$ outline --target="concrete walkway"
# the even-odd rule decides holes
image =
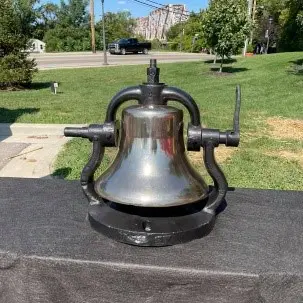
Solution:
[[[74,125],[22,124],[17,123],[15,124],[0,124],[0,177],[46,178],[51,178],[51,174],[53,171],[53,164],[56,157],[61,148],[69,139],[64,136],[63,132],[65,127],[70,126],[80,127],[85,125]]]

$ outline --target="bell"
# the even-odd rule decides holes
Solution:
[[[183,243],[207,235],[213,227],[216,215],[226,207],[225,197],[228,187],[226,179],[214,157],[214,150],[220,143],[229,146],[239,146],[240,87],[236,91],[237,98],[234,119],[234,129],[223,132],[217,129],[201,128],[199,110],[196,103],[190,95],[179,89],[159,82],[159,68],[153,58],[147,71],[147,83],[122,90],[112,99],[108,106],[105,124],[80,128],[65,128],[65,136],[89,138],[93,143],[93,151],[90,159],[81,174],[81,183],[83,190],[89,201],[89,221],[94,228],[107,236],[124,243],[142,246],[163,246]],[[202,146],[205,166],[213,181],[214,185],[208,186],[197,171],[190,163],[186,155],[183,133],[183,111],[168,105],[168,101],[176,101],[184,105],[190,114],[190,121],[187,131],[187,150],[199,152]],[[106,147],[111,147],[119,145],[118,153],[114,161],[106,171],[94,181],[94,173],[100,164]],[[121,125],[116,119],[117,109],[127,100],[137,100],[139,104],[123,109]]]
[[[208,195],[208,187],[201,177],[193,168],[186,157],[183,136],[183,111],[169,106],[137,105],[124,109],[122,116],[122,129],[118,155],[113,163],[104,174],[100,176],[96,182],[95,187],[97,194],[107,200],[123,204],[145,207],[165,207],[181,205],[199,201]]]

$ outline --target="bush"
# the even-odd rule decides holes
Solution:
[[[155,39],[151,41],[152,48],[153,50],[157,50],[161,49],[161,42],[157,39]]]
[[[48,30],[44,38],[44,42],[46,43],[46,52],[58,52],[86,51],[91,50],[90,33],[89,28],[83,27],[84,28],[66,27],[62,27],[58,25],[53,29]],[[96,44],[98,50],[100,47],[100,39],[97,34],[96,39]]]
[[[248,44],[246,52],[249,53],[253,53],[254,51],[254,47],[250,44]]]
[[[173,42],[169,42],[168,45],[168,49],[174,51],[176,51],[180,49],[180,47],[179,42],[175,41],[171,41]]]
[[[0,89],[4,89],[8,87],[17,87],[19,88],[23,86],[27,86],[31,83],[33,75],[37,70],[35,61],[27,59],[27,54],[21,53],[17,53],[15,54],[10,54],[0,58]]]
[[[0,89],[18,87],[20,88],[31,83],[33,75],[36,70],[36,65],[34,60],[27,59],[28,54],[24,52],[31,35],[31,28],[35,15],[33,5],[34,7],[34,1],[12,1],[0,0],[0,81]]]

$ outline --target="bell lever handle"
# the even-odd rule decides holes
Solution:
[[[237,85],[236,90],[236,102],[234,116],[233,130],[234,132],[239,134],[240,132],[239,121],[240,115],[241,97],[241,90],[240,85]]]
[[[115,119],[116,113],[120,105],[127,101],[134,100],[138,100],[139,102],[142,98],[142,92],[140,86],[132,86],[134,87],[129,87],[123,90],[122,90],[115,95],[110,102],[107,109],[106,117],[105,121],[107,122],[111,122],[115,121]]]
[[[200,126],[200,114],[199,109],[196,103],[192,97],[189,94],[182,90],[174,87],[165,87],[162,92],[162,97],[164,101],[177,101],[179,102],[186,107],[190,114],[191,120],[192,125],[196,126]]]
[[[219,143],[221,144],[225,144],[227,146],[237,147],[239,145],[240,139],[240,128],[239,123],[240,117],[241,97],[241,90],[240,85],[237,85],[236,90],[236,101],[234,114],[233,123],[233,130],[228,130],[224,132],[220,132],[220,139]]]

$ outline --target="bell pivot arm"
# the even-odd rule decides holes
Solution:
[[[206,205],[205,210],[215,214],[224,200],[228,187],[227,181],[223,173],[215,159],[214,150],[220,144],[224,144],[227,146],[237,147],[239,145],[240,137],[239,120],[241,97],[240,85],[238,85],[236,89],[236,101],[233,125],[233,130],[228,130],[222,133],[220,130],[216,129],[201,128],[200,126],[190,125],[188,129],[188,134],[187,149],[193,151],[199,151],[202,146],[204,153],[204,163],[206,168],[214,183],[214,187],[209,195],[208,201]]]
[[[85,166],[82,171],[80,180],[82,188],[85,194],[91,203],[99,203],[100,199],[94,189],[94,174],[96,170],[100,164],[104,155],[105,147],[111,147],[116,146],[117,142],[118,134],[118,128],[116,122],[109,122],[101,125],[93,124],[86,127],[78,128],[72,127],[68,127],[64,129],[64,135],[68,137],[77,137],[86,138],[93,142],[93,149],[91,157],[88,162]]]
[[[64,130],[64,135],[67,137],[77,137],[86,138],[90,140],[91,141],[96,140],[101,142],[103,146],[110,147],[116,146],[116,144],[118,133],[118,127],[117,122],[109,122],[100,125],[98,124],[92,124],[87,127],[75,128],[77,127],[66,127]]]
[[[188,136],[187,149],[190,151],[199,151],[201,146],[204,146],[206,142],[211,142],[216,148],[220,144],[224,144],[231,147],[238,147],[240,140],[240,133],[239,120],[241,100],[241,92],[239,84],[236,88],[236,102],[233,123],[233,130],[227,130],[222,132],[218,129],[201,128],[194,125],[189,125],[188,130]]]

